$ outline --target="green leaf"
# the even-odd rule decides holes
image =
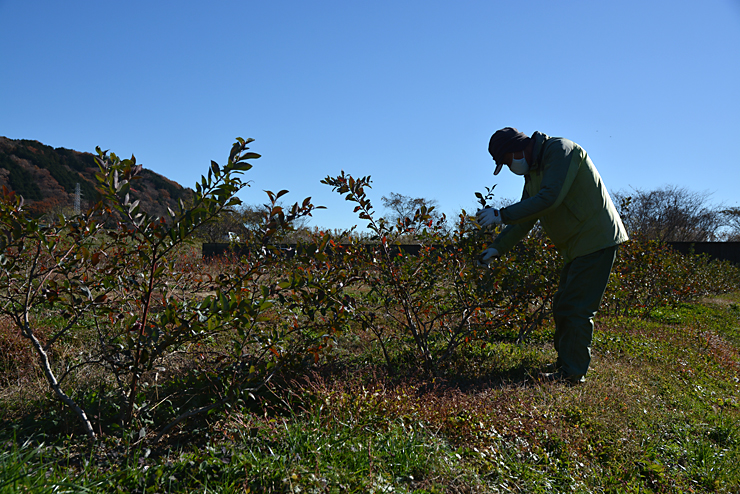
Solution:
[[[242,144],[239,142],[237,142],[233,144],[229,157],[229,162],[233,162],[235,156],[240,152],[242,148]]]

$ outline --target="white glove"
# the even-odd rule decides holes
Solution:
[[[502,220],[501,215],[499,210],[494,208],[486,208],[477,211],[476,217],[478,224],[482,227],[486,227],[495,224],[502,224]]]
[[[501,254],[494,248],[491,247],[484,250],[479,256],[477,261],[479,266],[485,266],[487,267],[489,263],[494,257],[497,257]]]

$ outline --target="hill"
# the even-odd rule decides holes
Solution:
[[[21,194],[32,212],[39,215],[54,210],[73,207],[76,184],[80,185],[83,208],[97,197],[95,173],[99,170],[93,154],[62,148],[54,148],[34,140],[15,140],[0,136],[0,185]],[[167,178],[148,169],[144,169],[141,174],[141,179],[132,184],[132,196],[140,201],[143,209],[153,215],[165,216],[167,206],[175,210],[179,199],[186,200],[191,197],[192,191]]]

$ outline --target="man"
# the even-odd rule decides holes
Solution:
[[[505,164],[515,174],[524,176],[525,181],[523,195],[520,202],[501,209],[487,208],[477,212],[477,221],[483,227],[498,224],[507,225],[481,255],[480,260],[485,264],[508,251],[528,233],[538,221],[564,258],[558,289],[552,303],[554,320],[556,325],[554,343],[558,356],[553,371],[543,376],[550,380],[564,380],[573,384],[584,382],[591,358],[591,346],[593,334],[593,318],[601,302],[616,254],[617,245],[629,240],[625,228],[595,167],[585,151],[569,139],[550,137],[537,131],[530,137],[509,126],[495,132],[489,141],[489,151],[496,164],[494,175],[498,174]]]

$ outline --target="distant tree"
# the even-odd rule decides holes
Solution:
[[[435,199],[419,198],[415,198],[392,192],[387,196],[382,196],[381,199],[383,206],[390,211],[383,219],[392,225],[405,220],[413,221],[418,210],[425,206],[430,219],[435,223],[439,222],[442,218],[442,213],[437,210],[438,203]],[[411,225],[417,228],[424,228],[426,225]]]
[[[228,242],[230,238],[245,240],[251,235],[259,233],[265,225],[265,218],[274,207],[268,204],[260,205],[241,204],[223,211],[216,219],[201,226],[198,231],[203,241],[210,243]],[[307,218],[297,218],[292,229],[299,230],[305,229],[308,222]]]
[[[242,230],[251,231],[258,230],[262,223],[263,213],[264,206],[246,204],[242,204],[237,208],[235,212],[238,216],[239,223]]]
[[[247,228],[244,224],[242,216],[238,207],[223,210],[217,217],[199,227],[198,233],[204,242],[211,243],[227,242],[231,233],[241,238],[246,232]]]
[[[721,208],[708,203],[710,194],[706,192],[692,192],[685,188],[671,185],[662,188],[648,191],[634,188],[631,192],[616,191],[613,196],[623,222],[630,235],[663,241],[714,241],[720,239],[720,230],[725,221]]]
[[[740,241],[740,207],[735,207],[720,211],[725,220],[725,228],[722,239],[726,241]]]

